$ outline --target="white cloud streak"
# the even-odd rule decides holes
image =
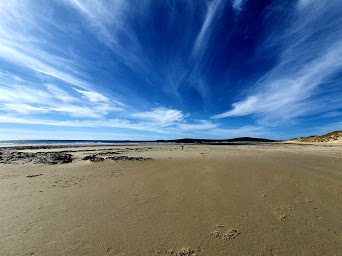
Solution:
[[[110,102],[108,98],[96,92],[79,90],[84,97],[74,97],[60,86],[49,84],[37,84],[26,81],[18,77],[2,73],[0,73],[1,80],[0,83],[0,110],[7,112],[16,112],[20,114],[36,114],[34,115],[50,113],[65,115],[71,117],[82,117],[99,118],[104,116],[113,111],[121,111],[122,107],[117,107],[118,104],[114,102]],[[24,83],[28,85],[20,85]]]
[[[246,98],[232,104],[232,109],[221,114],[213,116],[213,118],[222,118],[236,116],[255,115],[260,122],[267,122],[275,124],[289,121],[305,115],[310,115],[336,109],[342,107],[342,103],[335,100],[335,97],[342,97],[342,91],[337,91],[334,97],[326,97],[320,94],[327,90],[327,84],[334,75],[342,70],[342,19],[337,10],[340,1],[329,1],[329,3],[315,1],[306,7],[299,1],[300,8],[296,10],[292,10],[293,18],[290,25],[286,26],[284,34],[270,33],[271,37],[266,39],[266,45],[269,46],[280,48],[280,59],[279,63],[259,80]],[[280,30],[279,25],[274,28]]]
[[[4,103],[6,104],[0,104],[0,110],[8,112],[17,112],[21,114],[44,114],[50,112],[57,112],[62,114],[66,114],[69,116],[76,117],[98,118],[108,113],[108,111],[113,109],[107,106],[99,108],[100,107],[92,108],[84,106],[68,105],[69,104],[63,105],[58,105],[54,107],[37,107],[25,104],[10,104]]]
[[[87,62],[77,57],[77,62],[73,61],[73,56],[67,55],[61,47],[54,48],[57,43],[54,42],[56,32],[68,33],[67,29],[61,24],[55,22],[48,16],[52,13],[43,11],[39,13],[37,3],[32,1],[18,1],[10,0],[0,3],[0,59],[19,69],[24,68],[29,72],[20,72],[24,76],[19,78],[10,68],[5,72],[0,72],[0,107],[2,111],[11,112],[16,112],[20,114],[40,114],[53,113],[71,117],[81,117],[100,118],[113,111],[121,110],[124,105],[118,101],[109,98],[94,90],[96,86],[88,81],[88,75],[82,71],[83,65],[88,66]],[[72,39],[72,34],[67,37]],[[121,104],[120,108],[116,107]]]
[[[195,40],[192,52],[192,54],[195,58],[201,56],[207,47],[208,41],[212,32],[214,26],[215,26],[216,22],[221,15],[223,9],[221,5],[224,2],[221,0],[215,0],[208,4],[207,11],[204,21],[201,27],[200,31]]]
[[[177,110],[162,108],[157,108],[151,111],[136,113],[132,114],[132,117],[139,119],[143,119],[145,121],[150,121],[159,125],[164,126],[168,126],[173,124],[176,122],[182,121],[185,117],[185,116],[181,111]]]
[[[237,12],[240,12],[243,8],[243,6],[247,0],[232,0],[232,5],[233,9]]]
[[[109,99],[101,94],[93,91],[88,91],[80,90],[76,88],[74,88],[78,93],[82,94],[84,98],[92,102],[109,102]]]
[[[217,128],[218,125],[213,123],[206,120],[202,120],[198,123],[196,124],[183,123],[178,125],[179,129],[183,130],[184,131],[203,130],[208,130],[212,129]]]
[[[78,101],[80,100],[72,96],[67,92],[59,87],[52,84],[45,84],[45,85],[49,91],[55,98],[60,100],[64,102],[73,102]]]
[[[141,49],[139,41],[131,28],[129,28],[125,22],[126,18],[134,12],[134,7],[129,2],[124,0],[110,1],[104,1],[100,0],[96,1],[85,0],[87,1],[72,0],[68,0],[70,6],[74,8],[91,23],[90,30],[108,47],[118,56],[121,58],[126,65],[137,71],[142,70],[146,70],[146,66],[148,66],[148,60]],[[125,38],[125,42],[121,39],[123,34]]]
[[[40,60],[33,56],[24,53],[19,49],[6,45],[5,43],[0,41],[0,58],[1,58],[12,63],[29,69],[35,72],[47,75],[73,85],[79,86],[81,88],[87,89],[93,87],[89,83],[61,70],[55,67],[63,64],[61,63],[54,63],[54,67]],[[35,55],[35,52],[31,52],[32,55]],[[49,56],[44,56],[47,58]]]
[[[288,74],[286,78],[276,78],[270,73],[262,82],[264,87],[261,92],[252,95],[242,101],[233,104],[233,109],[220,115],[214,116],[214,118],[221,118],[233,116],[242,116],[252,114],[264,114],[267,118],[274,119],[290,119],[304,115],[313,112],[319,111],[322,106],[326,112],[327,106],[318,105],[314,106],[315,100],[309,98],[315,94],[318,87],[327,78],[342,68],[342,62],[338,61],[342,58],[342,43],[334,46],[330,49],[320,58],[316,59],[310,63],[306,63],[302,69],[295,73]]]
[[[53,126],[62,127],[105,127],[118,128],[142,131],[150,132],[154,132],[160,134],[168,134],[176,136],[189,136],[189,131],[191,135],[192,134],[196,134],[196,131],[205,130],[208,132],[213,128],[216,128],[217,126],[211,123],[206,121],[202,121],[198,124],[195,123],[191,124],[183,124],[172,122],[173,126],[172,127],[170,121],[162,123],[158,123],[156,118],[149,122],[144,122],[147,120],[144,120],[141,122],[132,121],[124,119],[88,120],[75,120],[59,121],[47,119],[28,118],[24,118],[10,115],[0,115],[0,123],[24,124],[41,125]]]
[[[15,111],[26,114],[26,113],[33,112],[46,112],[50,110],[46,108],[35,107],[28,105],[24,104],[20,105],[14,104],[3,104],[3,107],[0,107],[0,110],[11,111]]]
[[[60,48],[54,49],[55,44],[51,42],[53,33],[64,28],[58,28],[57,24],[49,17],[49,13],[44,11],[38,12],[38,8],[37,3],[30,1],[20,1],[10,0],[1,3],[0,10],[0,58],[11,63],[24,67],[34,72],[46,75],[77,86],[81,88],[90,88],[93,86],[78,76],[86,76],[76,68],[81,64],[73,62],[66,56],[63,57],[64,53]],[[52,54],[53,51],[58,54]]]
[[[100,120],[86,120],[80,121],[74,120],[60,121],[45,119],[38,119],[32,118],[28,119],[28,118],[17,117],[9,115],[0,115],[0,123],[11,123],[24,124],[47,125],[51,126],[72,127],[106,127],[125,128],[129,128],[130,126],[130,122],[125,120],[112,119],[104,121]]]

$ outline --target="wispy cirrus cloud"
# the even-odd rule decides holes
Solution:
[[[193,57],[194,55],[196,59],[197,58],[202,55],[206,48],[208,44],[208,40],[210,39],[210,36],[215,25],[215,22],[220,18],[221,14],[222,14],[224,1],[220,0],[214,0],[208,4],[207,9],[206,15],[205,17],[199,33],[198,34],[195,40],[194,45],[192,51]]]
[[[0,110],[9,111],[14,111],[26,114],[26,113],[33,112],[45,112],[50,110],[46,108],[36,107],[25,104],[17,105],[19,104],[10,104],[4,103],[6,104],[2,104],[2,108],[0,105]]]
[[[60,100],[64,102],[72,102],[79,101],[79,99],[75,97],[70,95],[69,93],[55,85],[51,84],[45,84],[45,85],[48,90],[55,98]]]
[[[65,114],[70,117],[76,117],[99,118],[105,116],[110,110],[114,110],[110,107],[101,105],[94,108],[92,108],[85,106],[70,105],[68,104],[61,105],[55,104],[55,107],[50,107],[44,106],[46,107],[38,106],[40,107],[23,104],[10,104],[4,103],[6,104],[0,104],[0,110],[7,112],[16,112],[22,114],[44,114],[54,112],[54,113]],[[31,118],[33,116],[27,116]]]
[[[232,5],[233,9],[237,12],[240,12],[243,8],[243,6],[247,0],[232,0]]]
[[[0,110],[2,111],[23,114],[33,114],[35,115],[51,113],[62,115],[66,117],[80,117],[99,118],[105,116],[110,112],[121,111],[122,109],[116,102],[110,102],[108,98],[94,91],[89,91],[79,90],[84,97],[79,97],[71,94],[72,90],[68,92],[61,86],[49,84],[36,84],[8,74],[3,74],[0,76],[4,79],[0,83]]]
[[[168,78],[172,81],[167,81],[167,85],[171,85],[167,89],[173,89],[173,93],[180,99],[182,100],[182,95],[180,92],[185,83],[187,87],[195,89],[202,99],[202,100],[207,101],[210,93],[209,86],[202,75],[201,75],[206,65],[210,55],[210,53],[214,45],[212,40],[215,33],[216,26],[224,12],[225,8],[227,2],[222,0],[213,0],[203,4],[196,2],[190,2],[190,6],[189,11],[192,13],[197,13],[199,9],[202,14],[201,16],[201,22],[198,30],[194,37],[190,37],[191,43],[191,47],[187,56],[187,60],[184,64],[180,59],[183,60],[185,56],[178,56],[174,57],[173,65],[168,68]],[[189,34],[194,32],[192,30]]]
[[[80,90],[76,88],[72,88],[75,90],[79,93],[83,95],[84,98],[92,102],[109,102],[109,99],[101,94],[93,91],[90,91]]]
[[[261,122],[269,122],[274,124],[295,119],[300,117],[337,109],[342,107],[342,103],[335,99],[342,96],[342,90],[337,90],[333,96],[324,95],[333,82],[332,78],[342,70],[342,29],[340,25],[342,20],[339,10],[340,5],[339,1],[329,1],[313,2],[309,5],[304,3],[306,1],[300,1],[291,11],[290,15],[284,18],[285,24],[276,24],[260,48],[269,47],[279,51],[279,61],[276,65],[257,81],[245,98],[232,104],[232,109],[221,114],[213,116],[213,118],[223,118],[227,117],[253,115]],[[276,31],[284,30],[284,34]]]
[[[182,123],[178,125],[179,129],[183,130],[184,131],[202,130],[211,130],[218,127],[218,125],[206,120],[200,120],[200,122],[196,123],[190,123],[192,124],[186,123]]]
[[[67,33],[70,40],[69,32],[61,23],[57,23],[49,16],[53,10],[49,13],[43,11],[37,12],[38,7],[36,3],[28,1],[16,1],[10,0],[0,4],[0,59],[8,68],[5,72],[1,72],[0,91],[0,107],[2,111],[22,114],[53,114],[68,117],[101,118],[111,112],[122,110],[122,104],[111,96],[111,100],[98,91],[98,87],[89,78],[88,74],[83,71],[84,67],[88,68],[89,64],[78,56],[74,62],[74,56],[58,48],[58,40],[65,37],[64,33]],[[20,78],[17,73],[16,69],[24,70]],[[50,8],[42,4],[45,10]],[[60,33],[61,37],[55,37]],[[121,108],[116,107],[121,104]]]
[[[105,127],[118,128],[139,131],[152,132],[160,134],[170,134],[176,136],[188,136],[195,133],[199,131],[207,130],[207,132],[210,132],[212,128],[216,128],[218,126],[212,123],[203,120],[198,123],[192,123],[176,122],[175,120],[176,118],[171,118],[167,121],[162,122],[158,122],[156,118],[152,119],[143,119],[139,121],[132,119],[131,120],[125,119],[104,119],[88,120],[55,120],[40,118],[36,118],[32,117],[29,119],[22,117],[15,116],[8,114],[6,115],[0,115],[0,123],[28,124],[33,125],[40,125],[62,127]],[[170,122],[170,119],[173,119],[174,121]]]
[[[0,91],[0,98],[1,102],[6,103],[27,103],[27,104],[40,102],[41,103],[45,102],[48,103],[48,100],[50,95],[46,92],[42,90],[40,90],[36,88],[31,88],[26,86],[20,85],[16,85],[14,86],[1,86]]]
[[[66,63],[57,61],[49,64],[45,61],[38,58],[36,52],[31,48],[31,53],[25,53],[25,51],[14,47],[9,45],[11,42],[7,43],[7,44],[0,41],[0,58],[4,60],[23,67],[28,69],[34,72],[43,74],[60,80],[69,84],[77,86],[81,88],[87,89],[92,87],[92,85],[86,81],[79,78],[58,67],[63,65]],[[50,54],[46,54],[43,59],[49,59],[51,55]]]
[[[333,112],[328,112],[320,116],[317,117],[319,118],[328,118],[340,116],[342,115],[342,112],[336,111],[331,111]]]
[[[132,114],[132,117],[146,121],[149,121],[157,124],[163,126],[168,126],[173,124],[176,122],[182,121],[186,116],[181,111],[172,109],[160,108],[156,108],[151,111],[136,113]]]
[[[148,64],[148,58],[145,56],[138,39],[133,30],[126,21],[134,11],[137,6],[127,1],[122,0],[114,1],[89,1],[69,0],[68,2],[70,6],[74,8],[87,20],[92,24],[87,28],[97,35],[100,41],[101,41],[108,47],[128,66],[138,72],[141,71],[146,71]],[[144,5],[144,3],[140,3],[140,5]]]
[[[109,119],[104,121],[102,120],[62,120],[64,121],[59,120],[55,120],[40,118],[35,118],[33,117],[29,119],[10,115],[0,115],[0,123],[9,123],[22,124],[45,125],[49,126],[72,127],[107,127],[124,128],[128,128],[132,125],[129,121],[125,120],[113,119]]]
[[[1,3],[0,14],[0,59],[15,65],[23,67],[37,74],[41,74],[82,88],[90,88],[93,86],[83,78],[88,76],[79,70],[80,63],[75,62],[70,58],[70,54],[66,54],[61,48],[56,46],[56,34],[66,32],[62,25],[55,22],[50,17],[48,12],[36,12],[40,7],[37,2],[9,0]]]
[[[338,45],[334,45],[323,56],[303,65],[300,70],[285,75],[280,75],[278,70],[274,73],[270,73],[259,82],[262,84],[260,91],[247,97],[246,99],[233,104],[233,109],[222,114],[214,116],[214,118],[222,118],[232,116],[241,116],[253,114],[262,114],[264,119],[275,120],[286,120],[291,119],[305,115],[329,110],[329,106],[325,105],[333,98],[318,97],[320,98],[313,98],[320,93],[319,86],[327,79],[342,68],[342,64],[339,60],[342,56],[342,44]],[[330,107],[338,108],[342,105],[337,103]]]

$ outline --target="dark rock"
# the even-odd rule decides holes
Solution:
[[[68,163],[72,162],[72,155],[61,152],[38,152],[36,156],[33,160],[33,163],[39,164],[37,163],[54,164]]]
[[[121,156],[114,156],[106,158],[109,159],[116,161],[138,161],[153,160],[153,158],[137,157]]]
[[[31,178],[41,176],[44,174],[33,174],[35,175],[29,175],[25,177]]]
[[[82,159],[83,160],[90,160],[92,162],[99,162],[104,160],[104,158],[96,156],[97,155],[89,155],[91,156],[87,156]]]
[[[43,163],[48,164],[69,163],[72,162],[72,155],[61,152],[44,152],[30,153],[26,152],[10,151],[5,151],[1,153],[0,163],[9,164],[21,164],[25,163],[32,162],[35,164]]]
[[[101,152],[96,155],[106,156],[109,155],[114,155],[122,153],[118,151],[119,152]]]

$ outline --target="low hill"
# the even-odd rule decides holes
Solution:
[[[275,142],[275,140],[273,140],[262,138],[242,137],[238,137],[240,138],[228,139],[203,139],[187,138],[172,140],[158,140],[155,142],[166,142],[185,143],[221,143],[240,142]]]
[[[321,136],[313,135],[313,136],[294,138],[286,141],[297,142],[341,142],[342,144],[342,131],[335,131]]]

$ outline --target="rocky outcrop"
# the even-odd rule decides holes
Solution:
[[[104,160],[104,158],[100,157],[99,157],[96,155],[90,155],[85,157],[81,160],[90,160],[92,162],[99,162]]]
[[[153,160],[153,158],[140,157],[136,157],[122,156],[114,156],[106,158],[109,159],[116,161],[138,161]]]
[[[0,163],[9,164],[21,164],[25,163],[32,162],[35,164],[55,164],[68,163],[72,162],[72,156],[73,155],[62,152],[42,152],[30,153],[26,152],[10,151],[2,151],[4,152],[0,152]]]

